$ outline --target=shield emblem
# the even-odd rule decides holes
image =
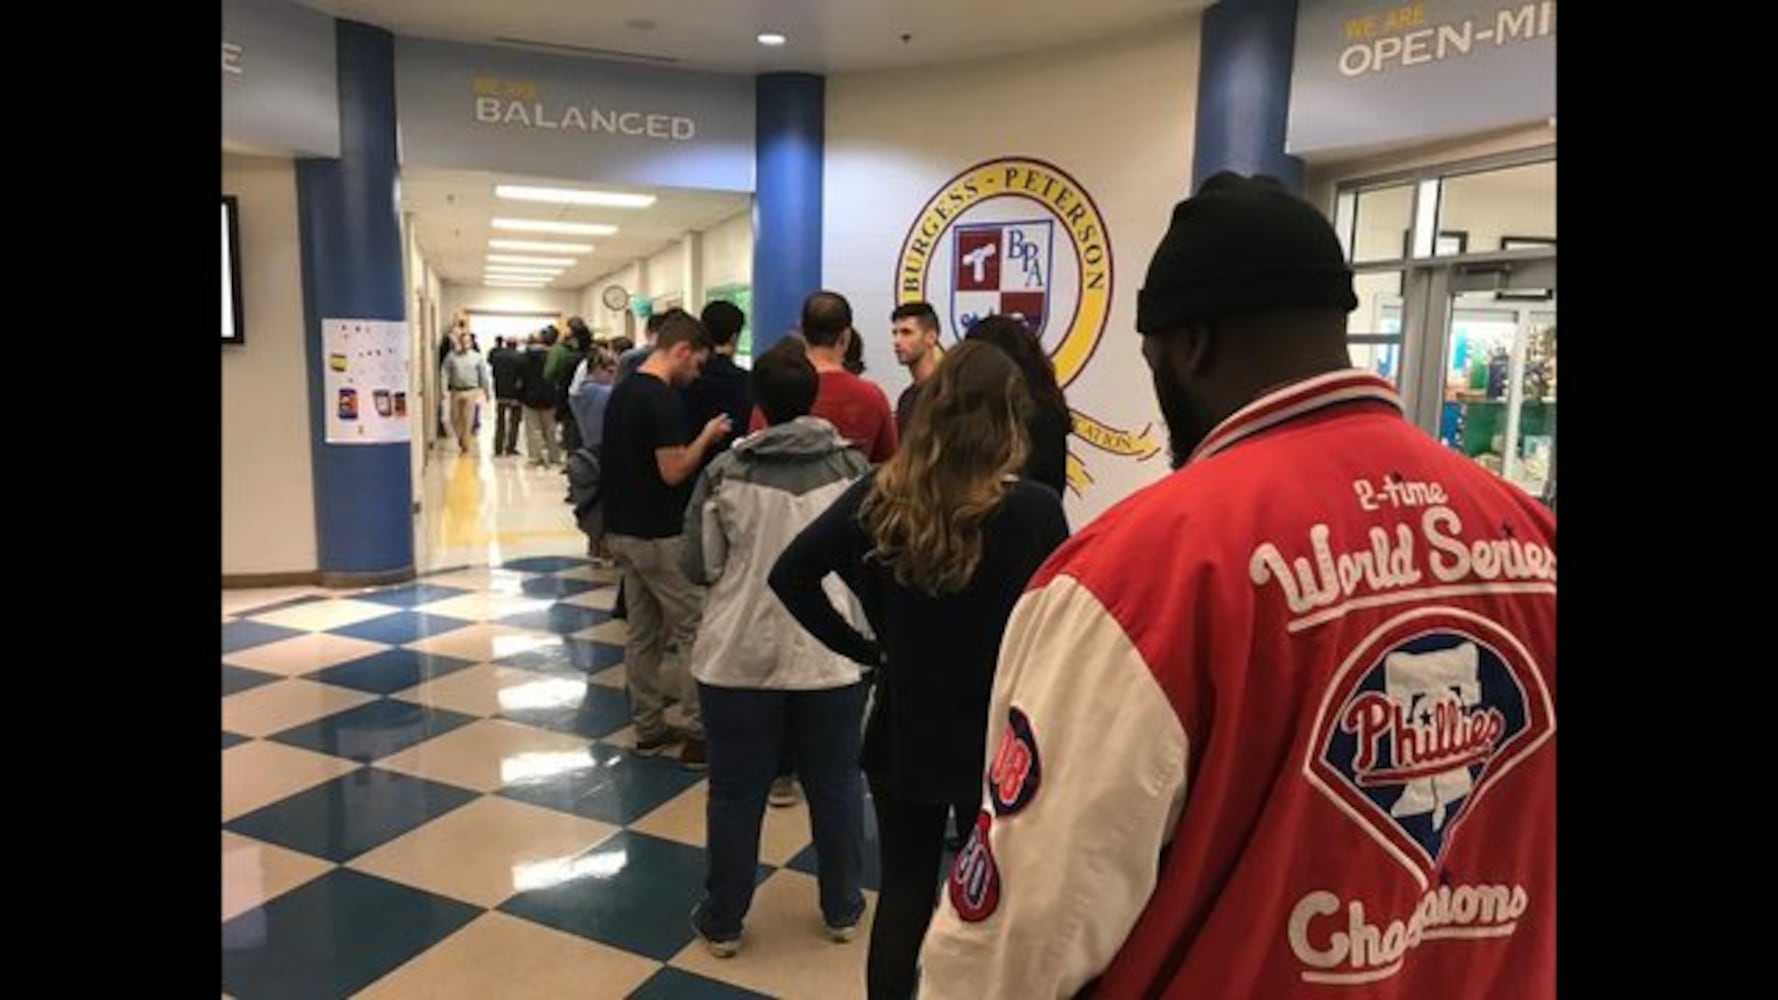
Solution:
[[[1041,337],[1047,320],[1053,258],[1053,220],[1037,220],[953,225],[952,327],[961,337],[976,321],[990,315],[1019,315],[1035,336]]]

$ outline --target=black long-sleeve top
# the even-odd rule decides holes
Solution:
[[[960,592],[935,597],[897,583],[890,569],[865,557],[874,544],[859,518],[860,506],[874,484],[874,474],[860,480],[799,535],[781,555],[768,578],[770,586],[801,625],[832,650],[879,670],[877,696],[865,739],[862,764],[869,775],[901,799],[937,804],[975,801],[983,774],[987,714],[1001,637],[1010,614],[1033,574],[1069,534],[1060,498],[1054,490],[1025,479],[1010,483],[1001,505],[984,526],[982,558],[970,583]],[[835,611],[820,585],[829,573],[837,573],[857,595],[878,640],[863,636]]]

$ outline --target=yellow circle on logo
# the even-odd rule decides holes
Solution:
[[[1112,263],[1109,236],[1103,218],[1089,194],[1072,176],[1054,165],[1033,158],[1015,157],[986,161],[968,168],[949,180],[922,208],[902,245],[897,264],[895,303],[927,300],[928,273],[935,251],[947,230],[971,207],[994,198],[1011,197],[1035,202],[1056,218],[1073,248],[1079,268],[1078,292],[1064,337],[1052,355],[1058,383],[1065,388],[1081,373],[1098,345],[1108,319],[1112,295]]]

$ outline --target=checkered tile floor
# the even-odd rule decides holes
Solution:
[[[839,946],[822,936],[806,808],[769,810],[762,838],[760,881],[741,956],[725,961],[708,956],[689,928],[689,911],[702,894],[706,781],[671,758],[636,757],[623,688],[623,622],[610,619],[615,579],[581,559],[551,556],[430,574],[412,584],[353,593],[315,592],[280,600],[242,591],[225,592],[223,626],[223,992],[235,998],[424,997],[848,998],[862,995],[865,937]],[[874,819],[867,805],[867,888],[876,887]]]

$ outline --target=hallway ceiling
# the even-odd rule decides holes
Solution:
[[[426,38],[509,45],[574,55],[621,59],[685,69],[738,73],[789,71],[836,73],[926,65],[1041,50],[1133,33],[1190,16],[1210,5],[1210,0],[881,0],[604,0],[590,5],[541,0],[300,0],[304,5],[335,16],[381,26],[399,34]],[[786,35],[787,43],[777,48],[760,45],[755,36],[768,31]]]
[[[551,290],[577,289],[639,258],[645,258],[673,244],[687,231],[702,231],[751,208],[751,196],[744,194],[629,185],[591,185],[479,172],[405,168],[401,180],[401,210],[413,214],[416,238],[427,261],[446,282],[481,285],[488,255],[574,259],[576,263],[548,286]],[[655,194],[657,201],[645,209],[621,209],[524,202],[496,198],[496,184],[523,184]],[[619,231],[611,235],[575,235],[497,230],[490,225],[496,217],[616,225]],[[567,253],[538,249],[490,248],[490,239],[592,245],[592,253]]]

